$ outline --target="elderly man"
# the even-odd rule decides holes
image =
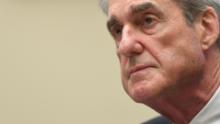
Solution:
[[[220,11],[219,0],[110,0],[108,1],[102,0],[100,5],[109,18],[107,24],[109,31],[114,38],[120,63],[123,86],[127,94],[136,102],[145,104],[158,112],[164,117],[168,119],[175,124],[220,124],[220,49],[219,17]],[[165,118],[158,118],[145,123],[147,124],[160,123],[165,124]]]

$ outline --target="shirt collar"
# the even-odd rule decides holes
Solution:
[[[192,120],[189,124],[213,124],[220,123],[220,108],[219,110],[220,102],[220,86],[217,90],[206,105],[205,106]]]

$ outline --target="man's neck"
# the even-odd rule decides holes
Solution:
[[[181,87],[180,86],[181,90],[176,90],[173,92],[168,96],[161,96],[155,101],[149,104],[148,105],[157,111],[171,120],[176,124],[188,124],[195,116],[208,102],[218,88],[220,84],[220,53],[218,49],[213,48],[212,50],[206,52],[206,61],[203,74],[202,73],[202,78],[199,78],[201,79],[193,82],[195,83],[192,83],[191,87]]]

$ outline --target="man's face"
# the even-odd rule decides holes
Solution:
[[[137,102],[147,103],[145,101],[151,101],[156,99],[161,96],[170,94],[172,91],[176,91],[180,92],[182,88],[190,86],[195,79],[199,77],[203,69],[204,61],[204,57],[200,42],[199,34],[196,29],[196,21],[193,27],[189,26],[186,22],[181,10],[172,0],[109,0],[109,10],[108,14],[109,18],[108,24],[108,28],[115,40],[117,48],[117,52],[120,62],[123,86],[128,95]]]

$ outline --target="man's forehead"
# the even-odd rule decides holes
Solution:
[[[173,0],[108,0],[108,1],[109,6],[116,5],[114,4],[125,6],[126,5],[127,6],[132,4],[136,4],[144,2],[147,2],[158,3],[158,4],[166,2],[170,2]]]
[[[112,7],[127,7],[133,4],[135,4],[140,3],[146,1],[144,2],[151,1],[153,0],[109,0],[109,5],[110,9]]]
[[[158,8],[164,6],[165,4],[166,2],[166,4],[171,2],[173,0],[109,0],[109,13],[126,10],[128,11],[129,10],[136,6],[143,4],[150,3],[155,6],[158,6]]]
[[[132,7],[133,6],[137,4],[141,4],[139,3],[144,2],[153,1],[151,0],[109,0],[109,11],[108,9],[109,14],[116,13],[124,11],[129,11]]]
[[[131,14],[137,10],[146,10],[150,8],[164,11],[163,10],[169,9],[174,7],[174,2],[171,0],[109,0],[109,6],[108,15],[109,17],[116,16],[125,16],[125,14]],[[175,5],[176,7],[176,4]]]

